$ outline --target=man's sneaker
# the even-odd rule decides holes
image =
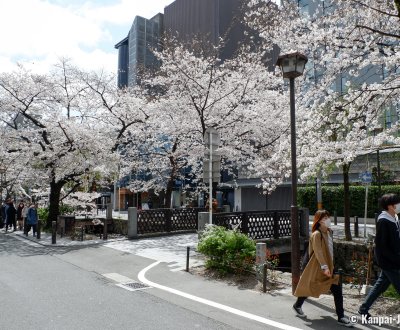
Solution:
[[[306,317],[305,313],[303,312],[301,307],[296,307],[296,305],[293,305],[293,309],[295,310],[297,316],[300,317]]]
[[[365,318],[367,319],[365,320],[369,320],[371,318],[371,314],[368,312],[363,312],[360,310],[358,310],[358,314]]]
[[[343,316],[342,318],[338,319],[338,324],[342,325],[343,326],[349,327],[353,327],[353,323],[351,322],[347,316]]]

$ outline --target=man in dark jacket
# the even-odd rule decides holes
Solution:
[[[364,302],[359,309],[359,313],[366,319],[371,317],[368,311],[377,298],[386,291],[391,283],[400,295],[400,226],[397,214],[400,213],[400,196],[393,194],[384,194],[380,200],[380,204],[383,210],[378,219],[376,228],[375,247],[375,257],[378,265],[382,270],[374,286],[367,296]]]
[[[5,200],[1,206],[1,215],[0,228],[3,228],[5,226],[6,220],[6,203]]]
[[[13,228],[13,230],[16,231],[16,214],[17,212],[14,206],[13,201],[14,200],[9,200],[8,205],[8,206],[6,209],[6,217],[7,221],[6,226],[6,230],[7,232],[9,226],[10,230],[12,226]]]

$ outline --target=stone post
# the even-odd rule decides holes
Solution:
[[[129,207],[128,210],[128,239],[134,239],[138,238],[138,217],[137,208],[135,207]]]
[[[263,277],[263,266],[266,262],[266,243],[256,243],[256,261],[257,277],[260,281]]]
[[[207,223],[208,225],[209,221],[209,212],[199,212],[198,215],[198,227],[197,229],[198,233],[198,237],[200,238],[202,234],[205,229]]]

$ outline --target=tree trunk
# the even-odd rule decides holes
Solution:
[[[344,217],[345,237],[346,241],[351,241],[352,237],[350,227],[350,192],[349,185],[350,187],[349,176],[349,172],[351,164],[347,164],[343,165],[343,173],[344,195]]]
[[[51,225],[52,221],[56,221],[59,214],[59,204],[60,200],[61,190],[65,183],[64,181],[60,181],[56,182],[54,178],[53,176],[50,186],[49,207],[49,212],[47,222],[47,228],[51,228]]]

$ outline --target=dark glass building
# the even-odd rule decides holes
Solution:
[[[118,69],[118,87],[132,86],[140,82],[141,72],[157,68],[158,64],[151,50],[160,47],[161,36],[165,34],[173,36],[179,41],[190,47],[195,37],[212,45],[216,45],[220,39],[224,40],[224,45],[221,50],[219,56],[222,60],[233,57],[242,44],[250,44],[250,38],[257,41],[257,36],[241,22],[246,9],[247,0],[177,0],[164,8],[164,14],[158,14],[150,19],[136,16],[127,37],[115,45],[119,52]],[[278,49],[271,54],[266,54],[266,64],[269,70],[273,71],[278,54]]]
[[[127,37],[115,45],[115,48],[118,49],[118,87],[121,88],[129,86],[133,86],[140,83],[141,74],[157,67],[158,62],[153,53],[154,49],[160,50],[161,36],[163,32],[163,14],[158,14],[151,19],[147,19],[139,16],[136,16]]]
[[[164,9],[165,32],[169,35],[176,37],[179,41],[189,45],[195,36],[196,37],[213,45],[218,44],[220,37],[226,42],[221,52],[220,56],[222,60],[232,57],[242,43],[246,40],[245,35],[245,26],[240,22],[244,12],[244,0],[176,0]]]

